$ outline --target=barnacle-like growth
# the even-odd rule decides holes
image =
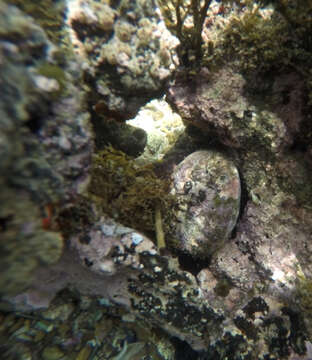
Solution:
[[[181,63],[185,65],[190,65],[194,63],[199,65],[202,57],[202,43],[203,45],[202,33],[204,22],[210,5],[213,0],[206,0],[202,1],[198,0],[159,0],[159,4],[165,19],[168,29],[176,35],[180,41],[179,55]]]
[[[165,233],[169,226],[169,210],[173,203],[173,197],[168,194],[168,182],[157,177],[153,170],[153,164],[141,166],[137,165],[134,160],[129,157],[121,151],[116,150],[110,146],[94,156],[92,170],[92,177],[89,191],[96,201],[102,208],[104,212],[126,225],[147,233],[156,231],[158,239],[163,239],[162,230],[159,226],[161,219]],[[157,232],[155,228],[157,222]]]

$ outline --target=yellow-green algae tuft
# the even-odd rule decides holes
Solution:
[[[238,12],[233,11],[229,17],[214,46],[215,52],[212,58],[207,48],[207,43],[202,46],[206,48],[204,57],[209,67],[235,59],[240,69],[247,73],[255,71],[259,72],[295,70],[304,77],[306,85],[309,91],[309,99],[312,104],[312,74],[311,70],[312,62],[312,43],[311,38],[312,24],[311,19],[312,3],[305,0],[285,0],[267,1],[265,7],[261,1],[248,0],[242,1],[228,1],[236,4],[244,11]]]
[[[52,79],[56,80],[59,86],[60,87],[51,94],[54,98],[58,98],[59,96],[64,94],[66,87],[66,76],[64,70],[59,66],[47,63],[45,63],[38,67],[37,72],[41,75],[50,79]]]
[[[173,196],[169,194],[169,183],[166,181],[157,177],[153,169],[153,164],[140,166],[131,158],[121,151],[117,150],[110,146],[94,155],[93,160],[89,193],[96,201],[103,211],[117,220],[126,225],[146,233],[155,232],[155,227],[156,209],[161,212],[162,223],[165,233],[169,231],[169,219],[170,209],[173,205]],[[158,220],[160,215],[157,214]]]
[[[18,7],[23,11],[34,18],[37,23],[44,29],[50,41],[56,44],[60,44],[63,39],[65,34],[63,25],[64,25],[65,6],[63,2],[58,2],[51,0],[39,0],[35,1],[29,0],[11,0],[7,2]]]

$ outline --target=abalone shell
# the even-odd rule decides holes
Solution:
[[[176,197],[177,203],[175,209],[173,209],[173,221],[172,219],[174,245],[180,250],[196,257],[207,257],[212,254],[221,247],[229,239],[236,224],[239,213],[241,190],[239,172],[232,161],[222,154],[215,151],[202,150],[193,153],[185,158],[176,168],[172,176],[173,180],[172,182],[171,193]]]

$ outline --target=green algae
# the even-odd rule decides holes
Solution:
[[[145,232],[155,232],[155,213],[157,206],[161,209],[164,230],[165,234],[169,228],[169,215],[171,206],[173,206],[173,198],[169,193],[169,186],[168,182],[157,177],[153,169],[153,165],[138,166],[134,160],[121,151],[116,150],[110,146],[94,155],[91,176],[91,181],[89,189],[90,194],[101,207],[104,212],[126,225]]]
[[[261,1],[244,1],[246,6],[243,12],[229,16],[226,26],[218,35],[218,39],[214,45],[214,53],[212,57],[208,49],[208,44],[204,44],[205,53],[203,62],[212,68],[234,59],[240,70],[246,74],[254,72],[263,73],[268,73],[294,70],[303,76],[308,92],[309,104],[312,105],[312,75],[311,71],[312,61],[312,43],[311,39],[312,25],[310,18],[312,3],[301,0],[295,2],[291,0],[277,0],[266,2],[266,8]],[[241,6],[241,1],[231,1]]]
[[[37,70],[38,74],[39,74],[45,77],[56,80],[59,86],[59,88],[51,93],[51,94],[53,98],[57,98],[62,95],[64,94],[66,87],[66,75],[63,69],[59,66],[47,63],[45,63],[38,67]]]
[[[34,18],[37,23],[44,29],[50,41],[56,44],[60,44],[64,37],[64,21],[65,5],[63,1],[58,2],[51,0],[40,0],[36,1],[28,0],[11,0],[6,2],[10,4],[19,7],[23,11]]]
[[[233,286],[228,279],[224,278],[218,281],[214,289],[214,291],[218,296],[225,297],[229,294],[230,291]]]
[[[312,292],[312,278],[308,277],[306,277],[300,267],[299,268],[297,272],[297,279],[296,294],[299,300],[300,305],[306,313],[307,312],[311,317],[312,313],[312,304],[311,300]]]

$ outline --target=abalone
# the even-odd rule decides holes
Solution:
[[[174,245],[177,249],[196,257],[208,257],[221,247],[229,239],[238,219],[240,204],[241,189],[240,182],[239,173],[233,162],[222,154],[215,151],[200,150],[193,153],[185,158],[176,168],[172,176],[171,194],[175,196],[177,201],[175,209],[173,209],[173,221],[172,219]]]

